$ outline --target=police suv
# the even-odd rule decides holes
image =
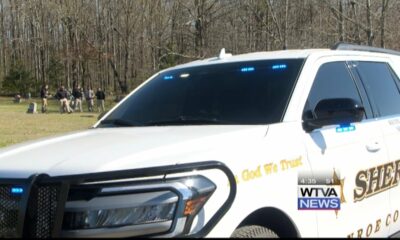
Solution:
[[[262,52],[233,56],[222,50],[218,57],[192,62],[159,72],[135,90],[104,116],[89,130],[13,146],[0,150],[0,237],[283,237],[375,237],[398,236],[400,229],[400,53],[391,50],[341,43],[330,49],[295,50]]]

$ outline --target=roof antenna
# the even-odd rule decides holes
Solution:
[[[218,58],[221,60],[225,59],[232,56],[232,54],[228,53],[226,53],[225,48],[222,48],[219,54]]]

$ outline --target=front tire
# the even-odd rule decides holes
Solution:
[[[273,231],[265,227],[260,226],[256,225],[250,225],[248,226],[244,226],[237,229],[232,233],[231,238],[279,238],[279,236]]]

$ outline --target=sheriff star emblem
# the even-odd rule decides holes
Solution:
[[[346,203],[345,197],[344,194],[344,186],[345,178],[341,179],[339,178],[337,173],[336,172],[334,168],[333,173],[333,185],[340,185],[340,202],[342,206],[342,203]],[[338,211],[340,210],[335,210],[336,218],[338,217]]]

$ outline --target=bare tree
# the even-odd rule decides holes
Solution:
[[[337,41],[346,41],[380,47],[399,48],[398,13],[400,9],[400,1],[382,0],[308,0],[301,1],[245,0],[99,0],[0,0],[0,83],[17,61],[29,71],[35,82],[34,94],[38,92],[38,84],[47,83],[54,88],[61,84],[71,87],[75,85],[100,87],[117,94],[124,94],[136,87],[156,71],[189,61],[215,56],[222,47],[235,54],[248,52],[281,49],[313,47],[329,47]]]

